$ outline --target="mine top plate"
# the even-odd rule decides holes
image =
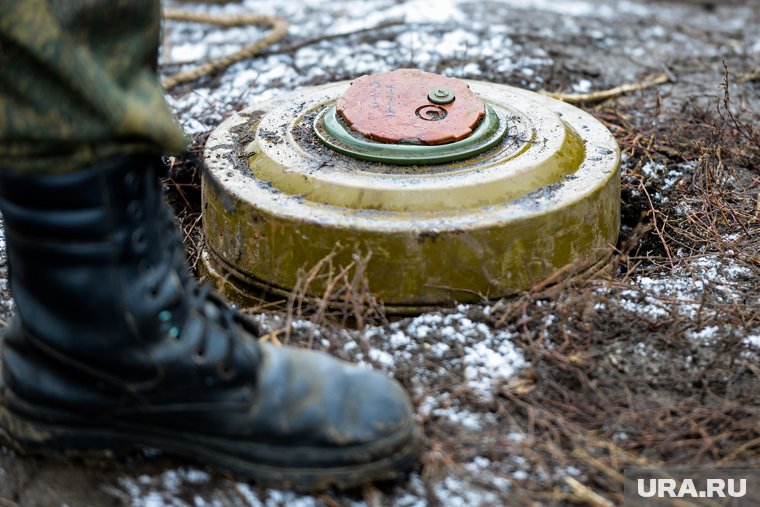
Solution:
[[[402,69],[389,72],[363,76],[351,82],[351,86],[337,101],[337,113],[355,131],[372,140],[387,143],[408,143],[430,145],[438,145],[461,140],[469,137],[485,115],[485,105],[471,90],[469,85],[461,80],[413,69]]]

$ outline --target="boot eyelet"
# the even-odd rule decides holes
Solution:
[[[177,341],[179,340],[181,335],[178,327],[174,326],[169,330],[168,334],[173,340]]]
[[[128,172],[124,177],[124,182],[127,187],[131,190],[137,190],[138,184],[137,175],[133,172]]]
[[[204,352],[200,350],[195,350],[192,357],[195,364],[200,365],[201,365],[205,364],[206,357]]]
[[[133,220],[138,221],[143,218],[143,211],[141,205],[138,201],[133,201],[128,204],[127,209],[128,214]]]
[[[133,231],[132,238],[132,242],[133,246],[138,253],[144,252],[147,247],[147,236],[144,228],[140,227]]]
[[[229,380],[233,378],[235,374],[235,369],[230,365],[222,363],[219,363],[216,368],[218,376],[223,380]]]

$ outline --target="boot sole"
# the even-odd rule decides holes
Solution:
[[[5,437],[8,445],[23,454],[46,456],[63,454],[70,457],[80,456],[88,459],[106,451],[121,452],[142,448],[152,448],[231,471],[242,478],[252,480],[261,486],[293,490],[301,492],[316,492],[334,488],[340,490],[349,489],[372,482],[396,479],[413,466],[419,456],[421,445],[419,430],[413,422],[388,440],[388,444],[394,448],[394,452],[384,457],[373,461],[345,466],[326,467],[270,466],[239,458],[206,445],[198,444],[199,440],[205,440],[218,446],[235,446],[235,441],[216,439],[175,431],[170,434],[148,433],[139,429],[127,429],[117,430],[104,428],[68,426],[38,422],[27,419],[15,413],[7,406],[0,404],[0,437]],[[370,455],[369,448],[355,447],[346,453],[352,456]],[[296,448],[280,448],[283,454],[298,452]],[[373,449],[377,449],[379,443],[372,443]]]

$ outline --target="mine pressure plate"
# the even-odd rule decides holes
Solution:
[[[205,161],[213,177],[203,180],[204,226],[207,240],[203,266],[229,298],[247,305],[271,296],[287,296],[294,287],[316,298],[337,288],[336,275],[359,270],[370,291],[392,311],[413,312],[456,302],[480,301],[527,289],[572,262],[597,259],[617,238],[620,219],[619,149],[608,130],[586,112],[545,96],[504,85],[455,79],[410,69],[405,69],[307,89],[254,105],[227,119],[207,140]]]

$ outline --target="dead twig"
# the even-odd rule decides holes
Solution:
[[[748,73],[737,75],[735,82],[738,84],[742,84],[756,81],[760,81],[760,70],[755,70],[755,71]]]
[[[581,483],[572,477],[567,476],[562,479],[569,486],[577,498],[582,501],[585,502],[594,507],[614,507],[614,503],[604,497]]]
[[[657,217],[657,211],[643,181],[640,181],[640,188],[645,194],[651,210],[652,216],[652,224],[662,244],[668,258],[672,270],[675,265],[667,242],[664,235],[664,228],[667,221],[663,220],[662,227],[658,226]]]
[[[628,93],[642,90],[669,82],[669,78],[665,72],[652,77],[648,78],[641,82],[621,85],[607,90],[578,94],[573,94],[549,92],[543,92],[544,94],[554,98],[571,104],[599,102]]]

